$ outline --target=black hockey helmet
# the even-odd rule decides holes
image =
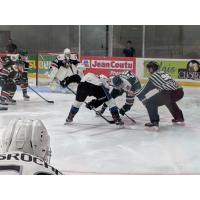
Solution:
[[[123,81],[120,76],[115,76],[114,78],[113,76],[112,82],[115,87],[119,87],[123,82]]]
[[[150,71],[148,72],[152,73],[159,69],[159,64],[155,61],[149,61],[151,62],[147,63],[146,68]]]
[[[23,56],[27,56],[28,52],[27,50],[21,49],[20,49],[18,53],[19,53],[19,55]]]

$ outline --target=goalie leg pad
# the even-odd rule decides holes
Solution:
[[[50,79],[53,81],[56,76],[56,75],[58,72],[58,68],[54,67],[52,67],[52,68],[49,75]]]
[[[64,80],[65,76],[66,77],[68,70],[67,68],[61,66],[58,71],[55,77],[56,79],[60,81]]]

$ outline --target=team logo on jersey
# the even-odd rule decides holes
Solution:
[[[85,66],[86,68],[90,68],[90,60],[85,59],[83,60],[82,61],[82,62]]]

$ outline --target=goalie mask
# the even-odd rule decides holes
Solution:
[[[64,53],[63,51],[65,58],[70,58],[71,54],[71,50],[68,48],[64,49]]]
[[[41,120],[25,120],[18,119],[10,121],[10,122],[7,128],[4,132],[2,136],[2,149],[3,153],[14,151],[20,151],[22,152],[31,154],[40,158],[46,162],[49,162],[50,156],[50,138],[46,129],[44,125]]]

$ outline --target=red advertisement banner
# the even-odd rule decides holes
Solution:
[[[86,70],[84,72],[85,74],[90,72],[96,74],[103,74],[107,76],[113,76],[121,73],[128,70],[134,72],[132,73],[136,73],[136,58],[134,57],[108,57],[90,56],[81,56],[80,61],[86,66]]]

